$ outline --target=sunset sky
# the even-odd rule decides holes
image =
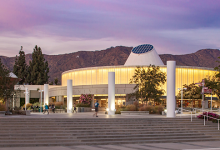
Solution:
[[[21,46],[23,46],[25,53],[32,53],[34,46],[37,45],[41,47],[44,54],[59,54],[70,53],[78,51],[87,51],[102,50],[114,46],[137,46],[141,44],[153,44],[159,54],[183,54],[196,52],[197,50],[207,48],[220,49],[220,0],[2,0],[0,7],[0,55],[9,56],[14,56],[18,54]]]

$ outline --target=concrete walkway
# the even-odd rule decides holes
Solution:
[[[48,150],[220,150],[220,142],[218,141],[214,141],[212,142],[197,142],[177,143],[163,143],[143,144],[136,144],[116,145],[104,145],[90,146],[86,145],[78,146],[60,146],[42,147],[25,147],[9,148],[11,147],[4,148],[0,148],[0,150],[45,150],[43,149]]]
[[[6,118],[93,118],[93,116],[94,112],[85,112],[81,113],[73,113],[69,114],[65,113],[51,113],[48,115],[49,114],[37,113],[31,113],[31,115],[30,116],[20,115],[7,115],[3,117]],[[116,114],[111,116],[106,114],[104,113],[106,112],[99,112],[98,114],[98,118],[166,118],[166,115],[151,114],[149,115],[126,115]],[[181,116],[179,114],[175,117],[178,118],[182,117],[185,118],[189,118],[191,117],[190,114],[186,114]],[[193,119],[195,118],[193,115]],[[0,118],[2,118],[1,116]]]

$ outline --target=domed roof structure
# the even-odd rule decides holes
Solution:
[[[144,44],[133,48],[129,56],[124,65],[125,66],[147,66],[151,64],[152,65],[161,66],[159,65],[164,65],[162,61],[157,53],[155,49],[152,45],[148,44]]]

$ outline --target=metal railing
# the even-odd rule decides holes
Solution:
[[[196,108],[195,113],[196,114],[192,114],[193,111],[191,111],[191,123],[192,121],[193,116],[192,118],[192,116],[195,115],[195,119],[198,114],[199,116],[199,114],[200,113],[196,113],[197,110],[200,110],[198,111],[202,112],[202,114],[200,114],[201,115],[203,116],[204,120],[204,127],[206,124],[206,117],[208,122],[209,117],[210,118],[216,120],[217,120],[218,124],[218,131],[219,129],[219,121],[220,119],[209,116],[208,117],[209,112],[218,112],[219,114],[216,113],[218,115],[220,116],[220,115],[219,115],[220,113],[219,113],[220,109],[218,110],[210,110],[212,111],[208,110],[197,109]],[[205,112],[207,113],[205,114],[203,114]]]

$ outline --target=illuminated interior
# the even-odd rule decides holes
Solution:
[[[62,74],[62,86],[67,86],[67,81],[68,79],[72,79],[73,86],[84,85],[91,85],[108,84],[108,72],[115,72],[115,84],[129,84],[129,82],[133,75],[136,67],[114,66],[107,66],[105,67],[93,67],[89,68],[77,69],[67,71]],[[188,84],[194,83],[201,82],[202,79],[206,77],[211,76],[215,74],[214,70],[209,68],[193,67],[177,66],[176,69],[176,95],[178,92],[177,88],[183,88],[181,87],[185,84],[190,85]],[[161,71],[165,73],[167,69],[166,66],[160,66]],[[166,91],[167,85],[166,87],[166,83],[160,87]],[[142,66],[146,69],[147,69],[147,66]]]

